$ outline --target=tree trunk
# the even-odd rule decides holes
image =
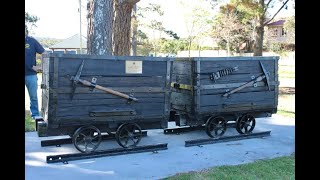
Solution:
[[[264,13],[260,13],[257,20],[257,24],[255,29],[255,33],[254,50],[253,48],[254,53],[253,56],[262,56],[263,47],[263,43],[264,27]],[[264,9],[264,0],[259,0],[259,2],[260,8]]]
[[[88,36],[87,45],[87,50],[88,54],[97,55],[112,55],[112,38],[113,16],[113,0],[91,0],[88,4],[87,9],[88,7],[88,25],[87,38]]]
[[[130,54],[130,44],[131,46],[130,40],[131,20],[131,15],[133,6],[138,2],[141,0],[115,0],[115,20],[113,30],[114,33],[113,38],[114,55],[119,56],[129,56]]]
[[[192,39],[189,39],[188,48],[188,57],[191,57],[191,49]]]
[[[227,49],[227,56],[230,56],[230,44],[228,39],[227,41],[227,45],[226,43]]]
[[[132,25],[133,29],[132,30],[132,52],[133,56],[136,56],[137,54],[137,28],[138,24],[137,19],[137,5],[134,5],[133,10]]]
[[[254,49],[254,53],[253,56],[262,56],[263,48],[263,40],[264,32],[263,19],[259,19],[258,25],[256,26],[255,33]]]

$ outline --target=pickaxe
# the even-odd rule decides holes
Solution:
[[[254,79],[253,80],[246,83],[226,93],[221,96],[225,97],[228,96],[246,87],[252,86],[253,85],[257,82],[262,81],[264,79],[266,79],[266,83],[268,87],[269,92],[270,91],[269,80],[269,75],[268,73],[261,62],[259,61],[261,67],[263,72],[263,74]]]
[[[76,76],[72,76],[70,80],[73,81],[73,87],[71,97],[72,100],[75,92],[76,87],[78,83],[79,82],[86,86],[93,87],[111,94],[127,99],[129,101],[138,101],[138,99],[128,95],[122,93],[117,91],[115,91],[109,88],[103,87],[94,83],[90,82],[86,80],[80,79],[81,74],[84,64],[84,60],[83,60],[76,74]]]

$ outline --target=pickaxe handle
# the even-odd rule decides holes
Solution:
[[[138,101],[138,99],[122,93],[117,91],[115,91],[109,88],[103,87],[99,85],[95,85],[95,88],[106,92],[112,94],[126,99],[132,101],[130,100],[137,101]],[[80,81],[83,85],[90,86],[92,85],[91,82],[90,82],[86,80],[79,79],[79,83]]]
[[[246,87],[252,86],[253,84],[262,80],[267,76],[264,75],[262,75],[256,78],[256,79],[246,83],[236,88],[231,91],[227,92],[228,93],[223,94],[223,97],[229,96],[229,95],[234,93]]]

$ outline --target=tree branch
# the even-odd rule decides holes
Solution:
[[[266,21],[263,25],[266,25],[267,24],[274,19],[274,18],[280,11],[287,3],[289,0],[286,0],[286,1],[274,15],[270,20]]]
[[[263,16],[264,14],[265,16],[266,10],[267,12],[268,7],[272,0],[269,0],[269,1],[266,6],[264,10]]]

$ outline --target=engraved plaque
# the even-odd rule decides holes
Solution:
[[[142,61],[131,61],[127,60],[126,63],[126,74],[142,74]]]

